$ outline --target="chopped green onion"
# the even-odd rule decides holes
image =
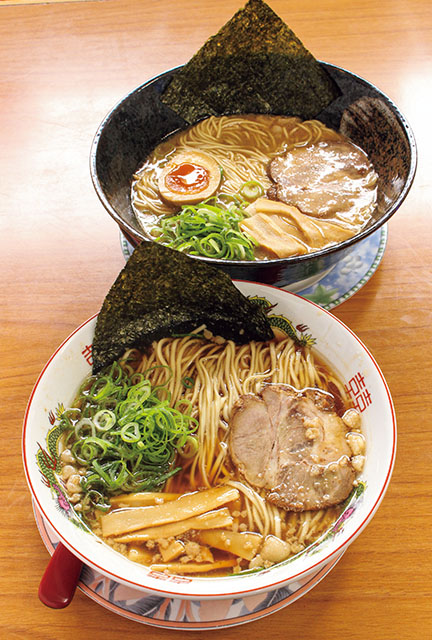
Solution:
[[[174,407],[170,405],[171,396],[165,383],[153,387],[146,377],[151,370],[142,374],[134,374],[115,363],[108,370],[90,378],[82,385],[76,402],[81,410],[67,410],[59,417],[65,431],[65,442],[78,462],[85,470],[81,483],[84,495],[81,501],[83,517],[88,517],[93,508],[105,510],[110,497],[121,492],[150,491],[163,487],[167,479],[179,471],[181,467],[174,467],[174,461],[178,452],[182,451],[197,428],[197,420],[191,416],[191,404],[183,400]],[[167,383],[172,376],[172,371],[167,367]]]
[[[115,415],[113,411],[107,409],[103,409],[96,413],[93,419],[93,423],[97,431],[107,431],[114,425],[115,421]]]
[[[181,456],[186,459],[191,458],[197,453],[198,449],[198,441],[196,437],[192,436],[187,436],[186,441],[182,448],[178,450]]]
[[[239,192],[242,197],[251,202],[264,195],[264,189],[260,183],[254,179],[243,184]]]
[[[241,231],[239,224],[249,215],[246,208],[255,197],[251,194],[257,192],[256,198],[263,194],[263,188],[253,180],[243,185],[242,189],[246,189],[246,195],[221,193],[205,200],[195,205],[184,205],[177,214],[162,217],[153,231],[155,241],[170,247],[186,253],[219,259],[240,260],[253,260],[256,243],[254,239]]]
[[[190,389],[194,387],[195,382],[194,378],[193,378],[189,376],[185,376],[181,381],[182,384],[185,388]]]
[[[84,513],[94,507],[103,512],[107,512],[111,506],[109,502],[107,502],[103,494],[98,491],[94,490],[90,490],[86,495],[82,502],[82,508]]]
[[[123,426],[120,432],[121,437],[124,442],[133,443],[141,441],[141,435],[139,425],[137,422],[130,422]]]

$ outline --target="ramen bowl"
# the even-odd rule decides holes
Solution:
[[[282,563],[258,571],[222,577],[189,577],[156,572],[145,566],[135,563],[106,544],[83,526],[66,498],[64,487],[56,474],[57,457],[52,444],[55,440],[59,409],[70,405],[83,379],[91,370],[91,349],[96,317],[91,318],[75,330],[52,355],[39,377],[32,392],[25,415],[23,433],[23,459],[26,476],[36,509],[53,530],[57,538],[75,555],[94,570],[115,581],[145,592],[173,598],[212,599],[244,597],[285,587],[295,590],[298,582],[333,564],[369,523],[383,498],[391,477],[396,452],[396,421],[391,397],[385,380],[375,360],[359,339],[333,315],[311,302],[283,289],[261,284],[236,281],[236,285],[243,294],[264,297],[273,305],[275,314],[285,316],[296,330],[311,336],[317,353],[342,380],[362,418],[362,430],[366,440],[366,459],[358,484],[330,529],[311,545]]]
[[[342,94],[316,117],[332,129],[339,130],[367,153],[378,175],[377,207],[367,226],[356,235],[335,245],[304,255],[278,259],[244,261],[198,257],[224,270],[233,278],[284,286],[301,283],[307,286],[327,272],[355,248],[357,244],[376,231],[392,217],[404,200],[414,179],[417,160],[416,143],[410,126],[395,104],[378,89],[365,80],[350,72],[328,63],[320,63],[337,83]],[[106,209],[131,244],[135,246],[148,237],[137,219],[131,204],[131,186],[133,175],[143,164],[147,156],[165,137],[187,127],[186,122],[161,102],[160,96],[177,70],[173,69],[150,80],[127,95],[110,111],[97,130],[91,150],[90,167],[92,180],[97,194]]]

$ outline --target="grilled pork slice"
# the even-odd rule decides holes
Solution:
[[[351,462],[352,453],[346,438],[347,427],[335,411],[333,396],[321,391],[310,389],[299,391],[285,385],[267,385],[260,395],[242,395],[233,408],[229,428],[229,449],[231,457],[240,474],[252,485],[265,491],[268,500],[278,506],[291,511],[314,510],[338,504],[349,496],[356,474]]]
[[[363,206],[369,206],[374,202],[375,184],[373,168],[364,151],[347,141],[324,141],[318,143],[296,148],[272,160],[269,166],[269,174],[275,184],[271,186],[267,197],[298,207],[303,213],[321,217],[328,217],[338,213],[351,210],[354,200]]]

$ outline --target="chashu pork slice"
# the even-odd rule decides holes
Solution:
[[[290,511],[314,510],[338,504],[347,498],[352,488],[356,473],[351,463],[351,450],[346,439],[347,427],[335,411],[332,396],[321,391],[311,389],[300,391],[284,385],[267,385],[259,395],[242,395],[233,408],[229,428],[229,449],[232,460],[242,476],[252,485],[265,491],[267,499],[274,504]]]
[[[275,184],[270,187],[269,197],[297,207],[302,213],[320,217],[332,217],[337,213],[351,211],[354,202],[359,202],[359,208],[372,206],[375,198],[376,174],[364,151],[347,140],[329,140],[292,149],[282,156],[278,156],[272,160],[269,166],[269,174]]]

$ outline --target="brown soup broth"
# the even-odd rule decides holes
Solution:
[[[353,235],[366,225],[374,210],[376,199],[376,175],[365,154],[341,134],[315,120],[303,122],[294,117],[251,114],[243,116],[211,117],[169,137],[157,146],[133,177],[131,192],[131,202],[136,216],[146,235],[151,239],[160,233],[159,224],[161,217],[176,214],[180,208],[162,197],[158,186],[161,173],[177,154],[197,150],[205,153],[221,166],[222,176],[216,196],[221,193],[236,194],[250,180],[258,181],[262,186],[266,200],[282,202],[282,210],[268,218],[259,211],[259,228],[250,223],[242,230],[256,239],[255,259],[267,259],[307,253],[341,241]],[[298,207],[297,220],[287,215],[285,209],[286,204]],[[272,236],[275,232],[281,239],[281,248],[278,254]],[[250,222],[258,222],[252,207]],[[311,222],[312,229],[303,227]],[[274,158],[280,166],[274,166]]]

